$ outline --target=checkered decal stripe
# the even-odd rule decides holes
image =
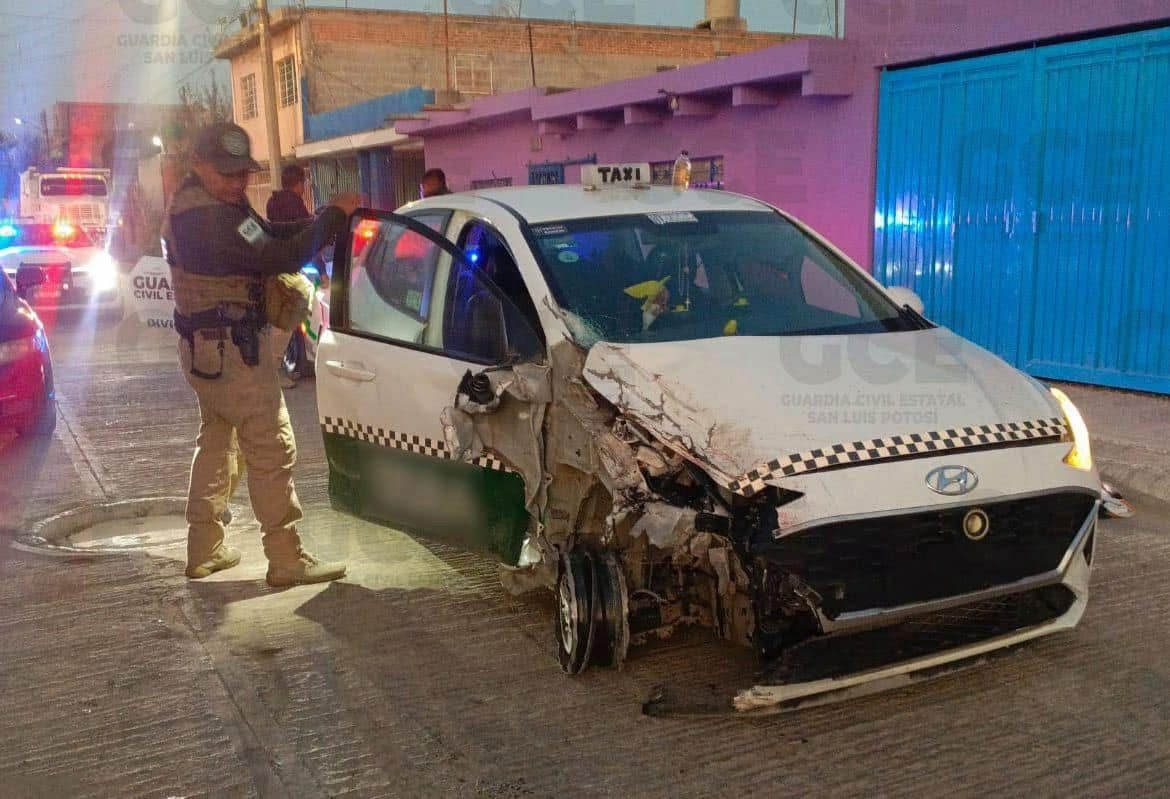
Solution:
[[[950,451],[1008,444],[1013,442],[1042,443],[1047,439],[1060,439],[1067,430],[1063,419],[1051,418],[1039,420],[953,429],[839,444],[795,454],[763,464],[732,482],[728,487],[735,493],[749,497],[765,489],[767,479],[786,477],[818,471]]]
[[[352,420],[324,417],[322,421],[322,428],[325,433],[337,434],[385,447],[443,459],[453,459],[453,455],[444,441],[386,430],[367,425],[362,425]],[[470,462],[476,466],[495,471],[510,471],[499,457],[485,452]]]

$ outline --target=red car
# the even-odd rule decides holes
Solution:
[[[56,421],[55,395],[51,357],[43,325],[37,315],[18,293],[11,279],[0,272],[0,433],[13,432],[38,436],[52,434]]]

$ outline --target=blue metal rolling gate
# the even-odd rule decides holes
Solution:
[[[882,78],[879,123],[874,275],[889,285],[909,286],[923,297],[929,316],[1037,376],[1170,394],[1170,27],[1152,30],[885,72]]]

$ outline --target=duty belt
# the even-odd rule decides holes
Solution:
[[[264,324],[263,315],[260,308],[252,304],[220,303],[217,307],[187,315],[175,311],[174,316],[175,331],[188,343],[192,356],[191,374],[202,379],[219,379],[223,373],[226,332],[230,333],[231,342],[240,350],[241,358],[246,365],[255,367],[259,364],[259,333]],[[218,350],[220,359],[219,370],[214,373],[204,372],[195,366],[195,335],[198,331],[216,331],[218,335],[209,336],[204,332],[201,337],[218,341]]]

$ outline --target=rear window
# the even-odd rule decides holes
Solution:
[[[107,185],[105,181],[99,178],[57,177],[47,177],[41,179],[41,195],[46,197],[63,196],[82,196],[103,197],[107,196]]]
[[[76,225],[69,223],[54,224],[0,224],[0,248],[15,246],[46,246],[87,247],[94,246],[93,241],[86,232]]]

